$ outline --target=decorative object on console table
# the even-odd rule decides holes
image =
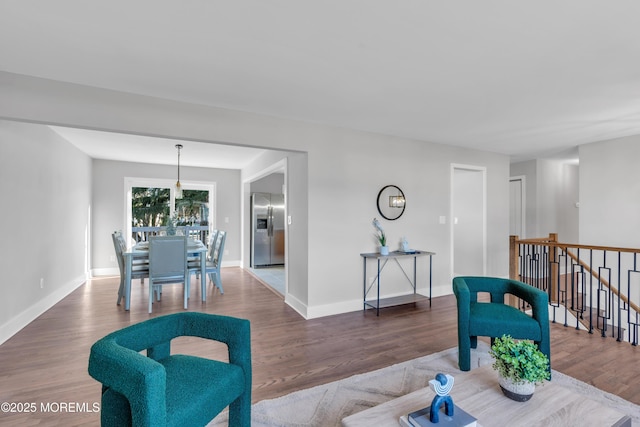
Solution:
[[[510,335],[503,335],[502,338],[496,338],[489,352],[494,359],[493,367],[498,373],[500,386],[504,394],[512,400],[523,402],[528,400],[532,397],[535,390],[535,386],[550,378],[548,357],[539,350],[537,345],[533,342],[528,340],[514,340]]]
[[[429,381],[430,386],[436,395],[432,401],[431,406],[409,414],[400,418],[400,424],[404,426],[445,426],[468,427],[475,427],[478,420],[460,408],[454,405],[453,400],[449,394],[454,384],[454,376],[438,373],[434,380]],[[444,413],[441,413],[441,409],[444,405]]]
[[[407,254],[411,254],[416,253],[416,250],[410,248],[408,242],[404,236],[401,241],[401,245],[400,252]]]
[[[372,222],[373,225],[376,230],[376,232],[374,235],[376,239],[376,242],[380,244],[380,255],[389,255],[389,249],[387,245],[387,241],[385,233],[380,223],[377,218],[374,218]]]

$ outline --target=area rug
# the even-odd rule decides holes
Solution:
[[[340,427],[342,418],[428,386],[428,381],[434,378],[437,373],[448,373],[454,376],[462,372],[457,367],[457,347],[444,351],[391,366],[312,388],[297,391],[278,398],[260,401],[252,406],[252,427]],[[552,381],[614,408],[632,417],[634,425],[640,425],[640,406],[634,404],[556,371],[552,371]],[[472,368],[493,363],[488,353],[489,345],[479,340],[478,348],[472,351]],[[227,413],[224,412],[210,422],[209,427],[227,426]],[[582,419],[579,425],[587,425]]]

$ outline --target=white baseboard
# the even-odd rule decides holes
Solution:
[[[12,317],[11,319],[0,327],[0,345],[6,341],[53,306],[87,281],[84,275],[74,279],[32,305],[17,315]]]
[[[91,270],[91,277],[110,276],[118,276],[120,275],[119,268],[96,268]]]
[[[308,319],[307,314],[307,306],[299,300],[289,294],[288,293],[285,297],[285,303],[291,307],[303,317],[303,318]]]
[[[91,270],[91,277],[110,276],[120,276],[119,268],[111,267],[106,268],[96,268]],[[241,263],[240,260],[232,260],[228,261],[223,261],[222,266],[223,268],[228,267],[239,267]]]
[[[363,310],[363,302],[361,298],[356,300],[345,301],[317,306],[308,307],[307,314],[308,314],[307,319],[311,319],[357,311]]]
[[[233,260],[227,261],[223,260],[222,264],[222,268],[229,267],[240,267],[241,265],[241,261],[239,260]]]

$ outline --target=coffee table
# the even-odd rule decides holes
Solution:
[[[455,383],[451,393],[454,403],[479,420],[477,424],[484,427],[525,426],[604,426],[631,427],[631,418],[616,409],[608,407],[551,381],[537,387],[533,397],[528,402],[516,402],[504,396],[499,386],[496,372],[488,365],[455,376]],[[396,427],[400,425],[399,421],[400,417],[416,410],[429,406],[434,396],[433,390],[425,388],[347,417],[342,420],[343,427],[375,426],[380,427]]]

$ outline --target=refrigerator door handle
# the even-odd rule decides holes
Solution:
[[[271,237],[273,236],[273,207],[271,206],[268,207],[268,212],[267,216],[268,220],[268,236]]]

